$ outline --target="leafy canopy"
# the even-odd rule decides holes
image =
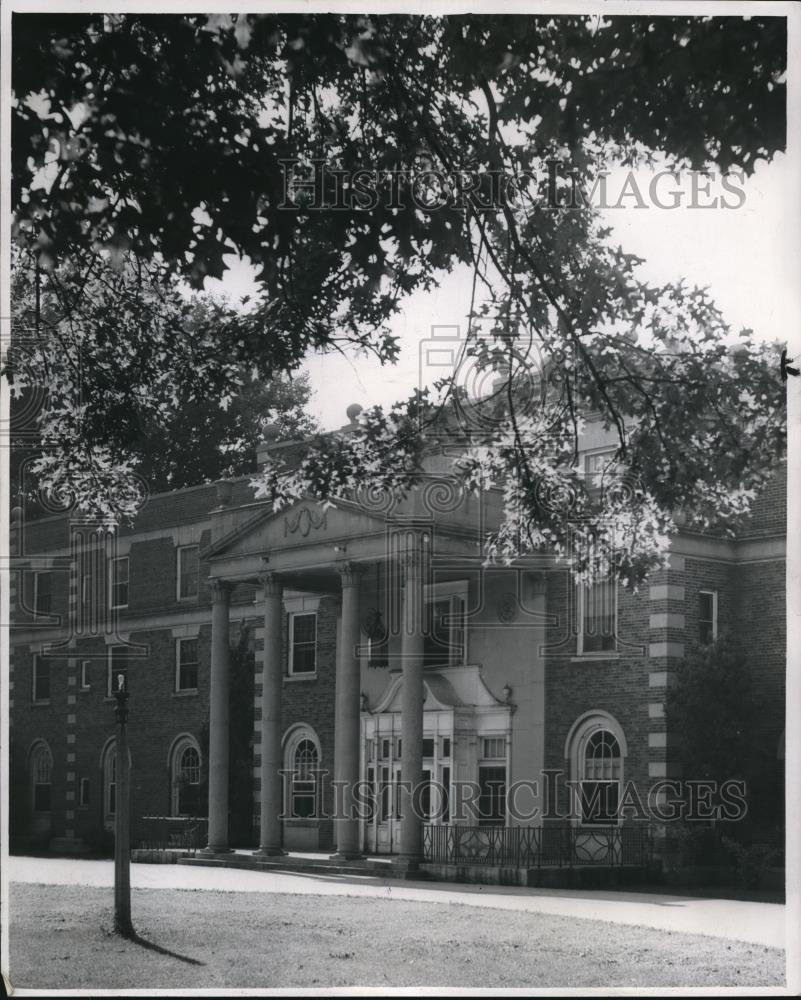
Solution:
[[[75,266],[72,301],[97,257],[122,267],[128,253],[200,288],[207,275],[220,276],[230,250],[248,257],[257,267],[261,293],[245,314],[227,317],[215,336],[233,354],[218,364],[254,364],[263,376],[295,370],[309,350],[358,346],[391,363],[398,351],[386,323],[410,292],[429,287],[458,262],[471,264],[475,277],[467,357],[478,370],[503,368],[505,388],[495,394],[492,427],[477,432],[458,418],[463,387],[448,379],[437,399],[423,392],[388,412],[368,410],[354,435],[324,442],[325,463],[311,455],[298,469],[268,468],[257,488],[279,503],[305,492],[326,499],[369,479],[377,488],[407,490],[418,478],[423,447],[446,426],[467,453],[453,472],[473,489],[492,479],[503,491],[503,515],[487,554],[505,560],[547,544],[583,572],[589,560],[633,583],[663,558],[678,508],[708,526],[737,517],[777,460],[783,438],[782,397],[765,353],[744,334],[736,363],[726,349],[730,330],[706,293],[680,284],[651,289],[637,277],[637,260],[612,244],[591,205],[571,198],[571,174],[590,181],[609,162],[648,163],[658,153],[671,166],[752,172],[758,159],[771,157],[785,145],[785,20],[781,18],[460,15],[452,17],[353,15],[14,15],[13,195],[16,239],[47,274]],[[587,413],[597,413],[619,436],[614,476],[625,488],[590,491],[577,464],[578,439]],[[113,426],[80,428],[80,440],[108,448],[118,471],[125,443]],[[156,385],[182,346],[172,343],[166,355],[154,350],[149,370]],[[533,372],[544,387],[537,408],[521,405],[521,385]],[[301,184],[321,163],[330,169],[315,203]],[[354,198],[357,171],[370,171],[367,202]],[[546,177],[559,164],[555,199]],[[296,196],[286,186],[289,175],[301,182]]]

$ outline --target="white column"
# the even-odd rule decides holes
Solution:
[[[213,579],[210,583],[212,606],[211,674],[210,679],[208,845],[205,850],[209,853],[228,852],[228,809],[229,791],[228,782],[229,760],[229,631],[230,585],[223,580]]]
[[[359,822],[354,812],[353,790],[359,779],[360,703],[360,661],[358,655],[360,635],[359,606],[359,586],[362,569],[353,563],[346,563],[341,567],[342,595],[342,611],[339,647],[337,653],[335,706],[335,747],[334,776],[342,790],[336,798],[343,815],[335,816],[334,825],[337,857],[350,859],[361,857],[359,838]]]
[[[273,856],[286,853],[282,848],[282,822],[280,818],[283,804],[281,712],[283,677],[282,643],[283,585],[271,574],[266,574],[259,578],[264,590],[264,653],[262,678],[260,842],[259,849],[254,853],[260,856]]]
[[[401,780],[405,789],[401,796],[402,812],[400,846],[401,862],[416,867],[422,856],[422,819],[413,809],[414,792],[422,783],[424,621],[424,553],[420,536],[413,534],[408,536],[403,559],[404,578],[401,649],[403,678],[401,706],[402,741]]]

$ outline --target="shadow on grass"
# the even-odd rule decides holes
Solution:
[[[110,934],[160,954],[174,958],[184,963],[197,966],[203,966],[206,964],[199,960],[188,956],[182,955],[148,940],[142,937],[135,931],[128,933],[118,930],[114,930]]]

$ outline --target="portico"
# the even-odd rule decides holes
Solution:
[[[277,513],[260,505],[218,512],[218,531],[208,550],[212,612],[209,767],[209,854],[228,852],[229,637],[229,606],[231,590],[242,584],[254,585],[264,624],[261,682],[260,718],[256,745],[260,827],[257,855],[266,858],[284,853],[286,760],[282,708],[286,684],[297,678],[288,676],[287,655],[293,640],[283,624],[287,594],[321,595],[338,603],[334,703],[333,818],[335,857],[349,860],[362,856],[364,826],[354,808],[354,793],[361,776],[362,671],[371,655],[363,623],[380,605],[387,613],[385,648],[403,676],[401,719],[403,786],[419,787],[423,776],[423,675],[425,628],[424,590],[431,573],[432,555],[458,562],[475,555],[475,547],[462,531],[432,530],[432,523],[409,514],[391,519],[345,500],[326,510],[308,501]],[[414,867],[421,857],[422,821],[405,799],[398,846],[403,864]]]

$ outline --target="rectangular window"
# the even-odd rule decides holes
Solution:
[[[617,473],[618,467],[615,461],[616,448],[611,448],[585,455],[584,460],[585,483],[588,490],[591,494],[598,493],[603,489],[609,487]]]
[[[194,545],[179,547],[177,554],[177,596],[179,600],[197,598],[199,591],[199,545]]]
[[[381,742],[381,759],[389,759],[390,755],[390,739],[383,739]]]
[[[425,758],[432,758],[434,755],[434,738],[423,738],[422,756]]]
[[[479,782],[479,802],[478,821],[480,826],[504,826],[505,816],[506,772],[505,766],[496,766],[479,766],[478,772]]]
[[[198,640],[194,638],[185,638],[176,640],[176,691],[196,690],[198,686]]]
[[[117,557],[111,561],[111,586],[110,605],[112,609],[128,607],[129,597],[129,557]]]
[[[90,804],[89,783],[89,779],[84,777],[80,779],[79,792],[79,808],[88,808]]]
[[[699,591],[699,610],[698,614],[699,634],[699,641],[700,645],[707,645],[715,641],[717,637],[717,591]]]
[[[33,659],[32,693],[34,702],[48,702],[50,699],[51,681],[51,670],[50,661],[46,658],[36,653]]]
[[[110,698],[119,688],[119,680],[122,676],[125,687],[127,688],[128,662],[128,650],[127,646],[117,645],[109,647],[108,658],[108,676],[107,693]]]
[[[450,758],[451,752],[451,738],[443,738],[442,745],[442,754],[443,758]]]
[[[578,637],[578,655],[611,651],[616,650],[616,626],[617,604],[616,584],[614,580],[605,580],[588,586],[580,586],[578,593],[579,630]]]
[[[441,822],[445,824],[449,824],[450,814],[449,808],[450,792],[450,767],[442,767],[441,772],[442,798],[441,809]]]
[[[90,689],[90,667],[91,661],[87,660],[82,660],[81,665],[80,683],[82,689]]]
[[[317,619],[316,612],[290,613],[289,628],[290,638],[289,668],[290,675],[307,675],[316,673],[316,629]]]
[[[496,759],[505,759],[505,737],[490,737],[483,739],[483,758],[491,760]]]
[[[467,655],[466,642],[466,615],[468,588],[466,580],[457,582],[430,585],[426,587],[426,633],[424,639],[424,661],[427,666],[456,666],[465,664]]]
[[[36,615],[46,616],[51,613],[52,603],[52,573],[43,571],[34,573],[34,592],[33,601],[34,611]]]

